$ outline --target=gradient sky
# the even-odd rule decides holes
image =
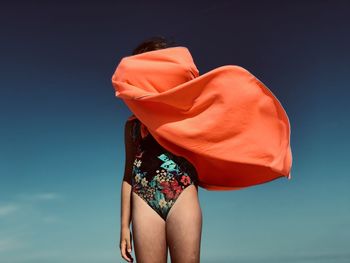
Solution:
[[[172,37],[181,45],[188,47],[201,74],[222,65],[239,65],[249,70],[270,88],[287,111],[291,124],[291,145],[293,153],[292,181],[285,178],[238,191],[216,192],[198,188],[203,215],[201,262],[278,263],[282,262],[309,263],[339,263],[350,262],[350,176],[346,168],[349,163],[349,116],[350,32],[349,1],[286,1],[282,4],[276,1],[204,1],[198,2],[134,1],[2,1],[0,8],[1,61],[0,130],[0,263],[102,263],[123,262],[119,252],[120,208],[120,188],[124,166],[123,128],[125,120],[131,113],[122,101],[114,96],[110,78],[121,58],[129,54],[136,45],[147,37],[159,34]]]

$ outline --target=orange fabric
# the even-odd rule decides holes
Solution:
[[[291,178],[292,154],[290,144],[290,125],[288,117],[284,109],[278,100],[266,86],[247,70],[239,66],[233,65],[227,65],[216,68],[200,76],[189,51],[186,47],[178,46],[143,53],[122,58],[112,77],[112,83],[117,97],[122,99],[139,120],[143,123],[154,138],[166,149],[177,155],[184,157],[194,165],[198,172],[199,186],[208,190],[236,190],[263,183],[282,177]]]

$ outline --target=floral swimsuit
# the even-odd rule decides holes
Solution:
[[[153,137],[149,132],[143,139],[141,135],[141,123],[136,117],[133,121],[132,136],[136,149],[135,159],[134,160],[131,180],[132,184],[132,191],[142,198],[157,213],[166,221],[167,215],[181,193],[184,189],[193,184],[197,187],[197,175],[196,170],[192,164],[184,158],[173,154],[161,146]]]

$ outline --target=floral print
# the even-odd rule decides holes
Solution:
[[[184,159],[173,154],[166,150],[156,142],[152,136],[147,136],[146,139],[142,138],[140,132],[140,121],[135,118],[132,132],[135,145],[137,149],[133,165],[132,176],[132,190],[145,201],[165,220],[171,208],[174,204],[176,200],[184,189],[189,186],[196,183],[196,175],[195,170],[186,169],[192,165]]]

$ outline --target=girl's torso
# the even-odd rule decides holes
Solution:
[[[197,175],[196,170],[192,164],[186,159],[180,156],[175,155],[167,150],[158,143],[147,129],[141,122],[137,117],[128,120],[133,122],[131,131],[132,133],[132,137],[136,151],[134,160],[133,173],[133,177],[136,177],[137,172],[141,172],[145,175],[147,180],[152,180],[159,170],[163,169],[170,173],[174,175],[188,174],[195,183],[197,183]]]
[[[197,174],[195,168],[184,158],[173,154],[162,147],[145,128],[144,133],[142,137],[142,124],[136,117],[132,120],[132,137],[136,150],[131,177],[132,191],[143,199],[165,220],[171,208],[183,190],[193,184],[198,188]]]

